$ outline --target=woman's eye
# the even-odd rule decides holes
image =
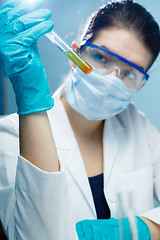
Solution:
[[[136,79],[136,75],[133,71],[129,70],[126,70],[124,73],[125,77],[131,80],[135,80]]]
[[[105,57],[102,55],[96,52],[92,52],[92,54],[91,55],[94,60],[94,61],[106,63],[107,61],[106,57]]]

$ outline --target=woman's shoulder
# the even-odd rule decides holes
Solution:
[[[154,128],[155,128],[150,121],[143,112],[138,109],[134,103],[130,103],[125,110],[118,114],[115,118],[116,120],[114,121],[118,122],[118,126],[119,125],[128,132],[129,130],[129,133],[132,129],[135,133],[140,133],[145,135],[149,132]]]
[[[121,119],[125,120],[123,121],[129,120],[134,123],[137,122],[141,123],[141,121],[144,125],[144,122],[149,122],[149,121],[144,112],[140,111],[134,103],[132,103],[134,102],[130,103],[126,109],[119,114],[118,113],[118,118]]]
[[[148,119],[144,112],[140,111],[134,103],[130,103],[126,109],[124,111],[117,115],[117,118],[125,128],[125,129],[129,129],[133,128],[136,133],[136,131],[140,133],[144,132],[145,135],[150,135],[153,133],[157,135],[158,136],[160,136],[159,132],[155,126],[151,123],[150,119]]]

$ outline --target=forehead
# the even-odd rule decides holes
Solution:
[[[112,28],[100,30],[96,37],[96,39],[92,42],[95,44],[104,47],[117,54],[125,58],[130,61],[139,66],[142,66],[144,70],[146,70],[152,60],[152,55],[148,49],[143,43],[143,42],[139,40],[137,35],[132,31],[127,30],[123,29]]]

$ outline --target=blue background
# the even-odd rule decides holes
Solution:
[[[55,26],[55,31],[71,46],[72,41],[76,40],[79,27],[81,24],[85,23],[87,17],[96,9],[103,4],[107,2],[102,0],[82,0],[78,1],[74,0],[45,0],[44,7],[51,9],[53,14],[52,16]],[[160,56],[150,71],[150,78],[148,82],[144,88],[135,95],[134,101],[138,108],[145,113],[145,114],[156,127],[160,130],[160,108],[159,110],[160,96],[159,92],[160,90]],[[69,71],[69,64],[67,58],[44,36],[39,39],[39,49],[42,62],[45,66],[50,87],[52,93],[56,90],[61,83],[63,78],[66,76]],[[5,105],[5,115],[16,111],[16,107],[14,94],[10,82],[5,78],[5,97],[4,101]],[[141,4],[151,12],[154,17],[160,25],[160,0],[138,0],[137,2]],[[1,4],[4,2],[3,0]],[[2,97],[2,93],[0,96]]]

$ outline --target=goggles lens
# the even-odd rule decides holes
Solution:
[[[127,88],[132,88],[137,89],[141,87],[143,83],[147,80],[149,76],[142,70],[138,67],[132,63],[116,54],[115,54],[110,51],[106,49],[102,50],[103,48],[97,46],[89,42],[88,41],[86,46],[86,43],[83,47],[81,53],[82,57],[91,65],[102,73],[104,74],[108,74],[112,72],[112,71],[116,71],[117,72],[117,76],[123,81]],[[88,45],[90,45],[92,46],[88,46]]]

